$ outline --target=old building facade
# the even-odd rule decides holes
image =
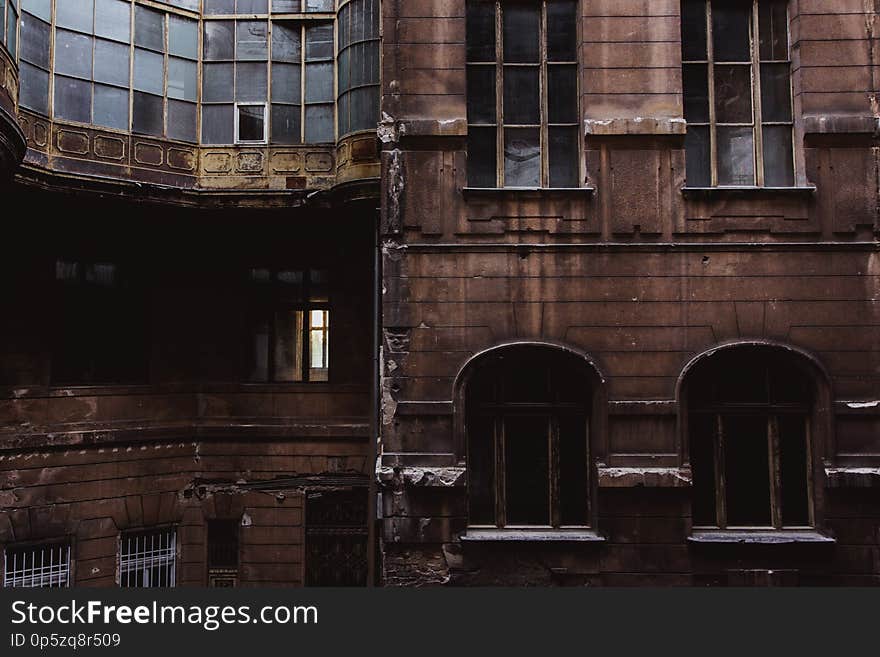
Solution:
[[[859,0],[333,0],[1,0],[0,155],[7,223],[0,353],[0,538],[5,586],[593,585],[880,584],[880,237],[876,36],[880,7]]]

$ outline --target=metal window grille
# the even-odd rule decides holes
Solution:
[[[163,588],[176,586],[176,532],[173,528],[139,533],[124,533],[121,538],[119,568],[119,582],[122,587]]]
[[[4,551],[4,587],[57,588],[70,586],[70,544],[46,544],[16,548],[9,548]]]

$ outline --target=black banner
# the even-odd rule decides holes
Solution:
[[[334,655],[361,652],[372,654],[456,655],[488,650],[492,653],[533,654],[613,650],[615,654],[725,654],[745,650],[763,655],[771,649],[812,654],[825,650],[847,655],[864,648],[867,654],[875,653],[878,595],[874,590],[788,590],[450,589],[409,589],[171,590],[69,589],[61,590],[1,589],[2,627],[0,655],[55,654],[177,655],[197,648],[198,654],[215,656],[263,653]]]

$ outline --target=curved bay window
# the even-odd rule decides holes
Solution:
[[[682,0],[682,51],[685,118],[688,124],[686,141],[687,183],[691,187],[714,186],[747,186],[786,187],[794,185],[793,120],[787,0]]]
[[[693,523],[695,527],[734,528],[801,528],[814,526],[812,494],[810,422],[814,396],[811,379],[785,355],[771,348],[750,348],[725,351],[708,358],[688,376],[687,387],[690,455],[694,478]]]
[[[524,527],[584,527],[589,525],[589,455],[588,440],[591,399],[591,383],[584,364],[565,352],[543,347],[513,347],[487,357],[467,383],[465,400],[468,474],[469,524],[473,527],[507,528]]]
[[[473,187],[577,187],[579,183],[580,136],[578,108],[577,0],[534,0],[526,2],[507,0],[469,0],[467,9],[468,184]]]

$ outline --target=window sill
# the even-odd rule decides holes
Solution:
[[[555,530],[557,529],[469,529],[460,537],[463,542],[473,543],[484,542],[488,543],[507,542],[531,542],[554,543],[572,542],[591,543],[604,543],[607,539],[596,532],[588,529]]]
[[[815,530],[806,529],[804,530],[695,530],[689,538],[688,542],[698,544],[714,544],[718,545],[729,544],[783,545],[800,544],[834,544],[836,540]]]
[[[557,188],[543,187],[463,187],[462,192],[465,199],[472,198],[505,196],[528,197],[565,196],[579,196],[592,197],[595,192],[595,187],[561,187]]]
[[[816,194],[817,188],[813,184],[804,186],[782,187],[736,186],[702,187],[695,187],[685,186],[680,189],[684,199],[706,200],[738,198],[780,197],[796,197],[811,198]]]

